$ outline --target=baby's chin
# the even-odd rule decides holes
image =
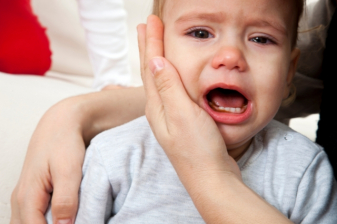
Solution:
[[[248,149],[252,141],[252,138],[247,141],[247,142],[240,144],[232,145],[228,145],[227,148],[228,154],[237,161],[241,158]]]
[[[241,152],[246,151],[249,147],[255,134],[253,133],[247,132],[243,132],[241,131],[245,128],[243,127],[234,127],[233,125],[229,125],[217,123],[217,125],[222,136],[225,142],[227,149],[227,151],[231,154],[236,154],[235,150],[236,151]]]

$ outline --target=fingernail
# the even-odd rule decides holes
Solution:
[[[58,220],[57,224],[71,224],[71,219],[64,219],[62,220]]]
[[[150,65],[149,67],[153,75],[157,74],[156,73],[164,68],[164,63],[162,59],[160,58],[154,58],[150,61]]]

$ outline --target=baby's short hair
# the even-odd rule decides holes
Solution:
[[[293,35],[292,46],[293,49],[296,45],[297,40],[298,26],[299,20],[303,12],[304,4],[305,4],[305,0],[289,0],[291,1],[295,4],[296,14],[296,18],[295,35]],[[165,1],[166,0],[154,0],[153,5],[153,11],[152,13],[162,19],[163,13],[163,8]],[[182,1],[184,0],[180,0]]]

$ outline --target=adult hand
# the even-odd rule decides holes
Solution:
[[[41,120],[31,139],[22,171],[19,181],[12,195],[11,201],[12,209],[11,224],[20,224],[27,223],[42,224],[46,223],[44,215],[49,203],[50,197],[50,193],[53,192],[52,209],[54,219],[54,223],[60,223],[55,220],[61,220],[61,223],[72,223],[75,217],[77,211],[78,195],[78,191],[82,175],[81,170],[85,152],[85,146],[82,138],[82,134],[76,118],[72,116],[71,109],[75,107],[67,103],[52,108]],[[62,110],[64,107],[68,113]]]
[[[191,176],[190,171],[197,172],[200,176],[205,170],[208,175],[210,170],[214,172],[222,172],[233,175],[240,179],[241,177],[239,169],[235,161],[228,155],[225,143],[213,119],[189,97],[181,81],[179,74],[172,64],[163,57],[163,25],[159,18],[155,16],[149,16],[146,26],[143,24],[138,26],[139,38],[139,43],[142,71],[142,76],[147,97],[146,112],[146,116],[157,139],[165,151],[173,165],[176,169],[179,176],[186,175]]]
[[[196,207],[206,223],[292,223],[272,206],[266,202],[242,182],[240,170],[233,158],[228,155],[225,143],[214,121],[205,111],[192,101],[185,89],[177,71],[171,63],[164,58],[163,32],[163,24],[159,18],[153,15],[148,17],[147,25],[143,24],[138,26],[138,37],[140,53],[142,77],[146,93],[147,100],[145,113],[156,138],[166,153],[184,186],[190,195]]]

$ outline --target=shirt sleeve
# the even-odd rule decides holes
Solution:
[[[336,213],[337,209],[337,188],[336,181],[334,178],[331,166],[325,153],[322,151],[316,155],[316,156],[305,172],[299,185],[294,208],[291,215],[290,219],[296,223],[307,224],[317,223],[332,224],[337,224],[337,217]]]
[[[105,167],[104,167],[100,152],[95,147],[95,145],[90,145],[87,150],[85,159],[83,167],[83,177],[80,188],[79,197],[79,206],[77,215],[75,223],[79,224],[106,223],[112,215],[112,207],[113,201],[112,190]]]
[[[110,84],[125,86],[130,85],[131,79],[131,71],[128,58],[128,49],[127,26],[126,20],[127,18],[126,10],[124,8],[123,0],[78,0],[81,22],[85,30],[89,55],[90,59],[92,63],[95,77],[93,86],[97,91]]]

